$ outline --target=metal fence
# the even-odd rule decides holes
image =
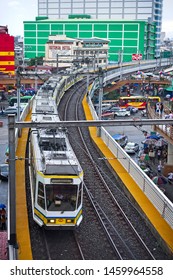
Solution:
[[[111,136],[105,129],[106,128],[101,127],[101,132],[100,136],[104,142],[110,150],[120,163],[130,175],[134,180],[143,192],[155,207],[169,225],[173,228],[173,204],[164,194],[153,182],[131,158]],[[88,100],[88,104],[89,104],[93,119],[98,121],[98,115],[97,115],[90,97],[90,95],[89,94]]]

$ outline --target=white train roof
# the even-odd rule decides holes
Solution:
[[[57,107],[54,100],[51,98],[46,98],[38,97],[39,96],[35,97],[33,104],[32,113],[35,114],[41,113],[44,114],[56,114],[58,115]]]
[[[47,122],[51,123],[49,122],[53,123],[58,122],[60,121],[59,116],[55,114],[56,115],[52,114],[33,114],[32,117],[32,122]]]
[[[34,146],[35,155],[37,167],[37,170],[47,175],[78,175],[81,173],[82,169],[73,151],[71,146],[65,133],[62,129],[51,129],[47,130],[43,129],[41,130],[32,132],[32,142]]]

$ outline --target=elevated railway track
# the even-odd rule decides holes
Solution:
[[[106,125],[124,125],[124,123],[119,121],[106,121],[90,120],[92,119],[91,114],[89,111],[87,104],[85,102],[84,106],[85,114],[89,117],[90,121],[84,121],[82,116],[82,121],[78,121],[78,126],[85,127],[89,127],[90,131],[94,130],[95,132],[95,126],[99,127]],[[29,122],[15,122],[11,120],[12,121],[9,125],[9,131],[15,128],[17,128],[21,129],[25,127],[30,127],[33,125]],[[76,126],[76,120],[72,121],[62,121],[58,123],[55,123],[55,126],[61,126],[70,127],[71,125],[72,129]],[[139,119],[141,120],[129,120],[129,125],[137,125],[150,124],[148,123],[154,120],[143,120]],[[167,213],[168,210],[171,211],[169,207],[166,206],[166,213],[165,210],[162,212],[163,216],[162,221],[164,227],[166,223],[165,221],[165,217],[167,217],[171,225],[172,221],[169,215],[171,213]],[[131,165],[130,160],[128,161],[126,160],[125,164],[128,164],[127,169],[130,168],[130,170],[134,170],[135,172],[134,166]],[[117,150],[117,156],[119,153],[120,157],[120,161],[124,161],[123,157],[122,152]],[[148,182],[146,178],[145,178],[143,186],[148,188],[148,185],[152,182]],[[44,125],[45,128],[47,124],[48,123],[41,123],[43,124],[36,123],[34,124],[37,128],[42,126],[39,125]],[[94,136],[95,140],[97,138],[98,143],[96,144],[103,146],[100,141],[102,141],[100,137],[98,137]],[[112,146],[111,139],[106,140],[104,139],[104,141],[108,141],[111,146],[109,146],[112,151]],[[163,123],[163,121],[167,121],[171,122],[168,120],[163,120],[159,119],[161,120],[157,120],[158,124]],[[115,166],[119,166],[118,159],[115,159],[116,163]],[[172,251],[172,240],[169,240],[169,241],[171,245],[170,247]],[[103,139],[105,136],[103,131],[101,136]],[[85,142],[89,142],[88,139],[88,135]],[[123,182],[124,184],[127,179],[126,177],[125,181],[123,178]],[[14,142],[18,142],[11,138],[10,141],[13,140]],[[167,236],[162,236],[163,240]],[[15,156],[13,153],[12,157],[13,159]],[[13,138],[15,134],[11,134]],[[160,203],[161,203],[159,199],[159,206],[160,208]],[[72,132],[72,135],[74,135],[74,132]],[[109,158],[109,155],[105,157]],[[13,148],[13,152],[14,152],[14,146]],[[130,179],[130,183],[131,181],[133,179]],[[136,187],[136,182],[135,184],[135,189]],[[168,230],[168,228],[170,227],[166,226]],[[127,177],[127,174],[124,176]],[[164,202],[165,205],[165,199],[163,202]],[[128,175],[129,177],[129,173],[128,171]],[[156,205],[156,209],[157,207],[158,205]],[[125,173],[125,171],[122,172]],[[76,89],[77,91],[77,86]],[[161,211],[163,210],[162,208]],[[157,204],[157,200],[156,203]]]

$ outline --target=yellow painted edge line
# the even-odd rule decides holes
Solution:
[[[63,175],[65,176],[61,175],[44,175],[42,172],[38,171],[37,172],[41,177],[46,178],[62,178],[60,179],[65,178],[75,178],[75,179],[79,178],[80,179],[83,175],[83,171],[78,175],[65,175],[67,176]]]
[[[116,159],[110,160],[108,160],[109,163],[119,176],[128,189],[129,191],[140,206],[143,210],[148,218],[151,222],[156,230],[167,244],[172,252],[173,252],[173,231],[171,227],[169,225],[163,218],[158,211],[142,191],[137,184],[123,167],[111,152],[100,137],[97,136],[97,131],[96,127],[91,127],[89,128],[90,134],[93,140],[107,158],[114,158]],[[85,96],[83,100],[83,106],[85,114],[87,120],[93,120],[87,101]]]
[[[32,253],[32,249],[30,240],[30,236],[28,218],[26,197],[25,186],[25,166],[24,168],[25,161],[16,160],[16,165],[16,224],[17,240],[19,241],[19,245],[18,256],[20,260],[32,260],[33,258]],[[25,158],[25,153],[26,145],[28,134],[28,128],[24,128],[23,130],[22,128],[22,137],[18,139],[18,144],[16,152],[16,156],[18,157]],[[31,114],[29,114],[26,119],[26,121],[31,119],[30,118]]]

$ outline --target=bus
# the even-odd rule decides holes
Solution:
[[[147,97],[143,96],[133,96],[127,97],[127,96],[125,97],[120,97],[119,100],[119,106],[122,108],[126,108],[130,106],[143,110],[144,109],[146,109],[147,102],[148,103],[153,107],[156,103],[161,102],[161,98],[158,96],[151,96]]]
[[[20,105],[23,109],[25,107],[32,98],[32,96],[21,96],[20,99]],[[9,101],[9,106],[13,106],[17,107],[17,97],[11,97]]]

